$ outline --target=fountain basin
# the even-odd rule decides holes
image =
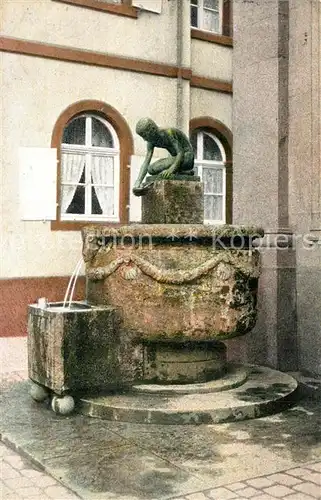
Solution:
[[[259,252],[251,247],[255,238],[264,236],[263,230],[255,227],[233,226],[216,226],[177,224],[142,224],[116,228],[104,227],[100,228],[88,227],[83,230],[83,253],[88,281],[87,302],[96,305],[111,305],[120,309],[124,328],[133,332],[139,340],[158,342],[199,342],[228,339],[245,334],[253,328],[256,320],[256,304],[258,280],[260,269]]]
[[[119,319],[116,309],[110,306],[91,306],[83,302],[73,302],[70,307],[63,307],[63,302],[49,303],[44,309],[37,304],[28,305],[28,366],[29,378],[36,384],[60,396],[85,390],[100,390],[113,389],[127,384],[135,379],[136,370],[140,362],[139,352],[136,356],[135,346],[129,343],[127,339],[121,337],[119,329]]]

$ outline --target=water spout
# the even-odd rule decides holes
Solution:
[[[48,304],[47,299],[48,298],[42,297],[40,299],[39,297],[37,303],[39,308],[44,309],[46,309]]]
[[[69,296],[69,301],[68,308],[70,308],[72,303],[73,296],[75,288],[76,282],[78,278],[82,263],[82,258],[80,258],[77,264],[69,281],[67,289],[65,295],[63,304],[63,308],[66,308],[66,304],[68,300],[68,294]]]

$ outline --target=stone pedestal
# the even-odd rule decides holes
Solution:
[[[202,224],[204,219],[203,185],[196,176],[193,180],[156,180],[149,190],[142,198],[142,223],[149,224]]]
[[[181,384],[185,384],[213,380],[223,376],[226,370],[226,346],[221,342],[187,342],[182,344],[178,343],[155,343],[147,344],[145,348],[146,355],[144,361],[144,381],[157,381],[157,383],[170,384],[176,383]]]

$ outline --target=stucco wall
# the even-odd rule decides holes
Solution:
[[[24,0],[19,2],[13,1],[2,2],[2,31],[4,35],[49,43],[74,47],[90,50],[105,52],[112,54],[174,64],[176,63],[176,2],[163,2],[162,14],[151,13],[141,10],[137,19],[114,15],[104,12],[48,0]]]
[[[231,131],[232,127],[232,95],[218,92],[195,88],[191,88],[191,118],[194,118],[202,116],[208,116],[220,121],[226,125]]]
[[[196,74],[211,78],[215,78],[231,82],[232,80],[232,59],[233,49],[230,47],[202,41],[203,40],[192,39],[191,46],[191,65],[192,69]]]

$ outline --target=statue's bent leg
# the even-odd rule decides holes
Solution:
[[[184,173],[184,175],[193,175],[194,171],[193,172],[194,164],[194,154],[187,152],[184,154],[184,158],[179,170],[180,173]]]
[[[151,175],[156,175],[171,167],[175,160],[175,158],[171,156],[168,157],[164,158],[163,158],[156,161],[148,167],[148,173]]]

